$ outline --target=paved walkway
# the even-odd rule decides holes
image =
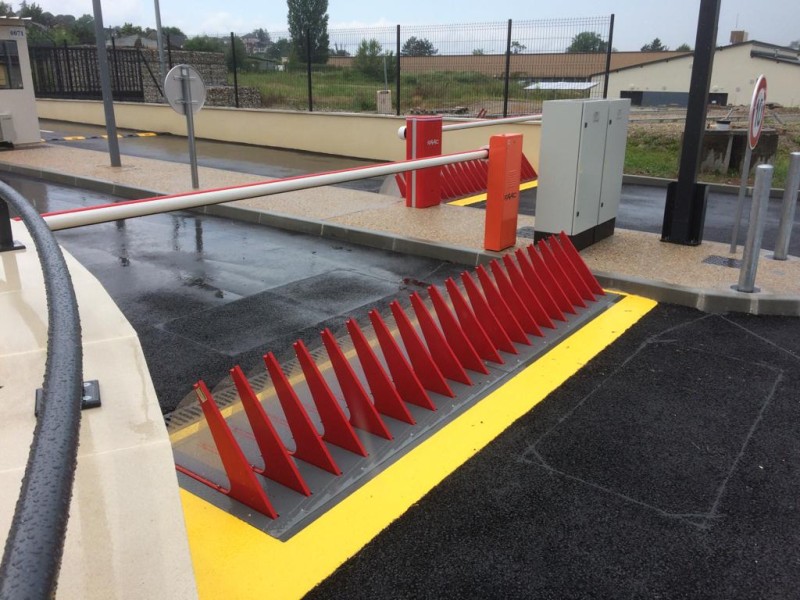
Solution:
[[[484,212],[467,207],[444,205],[422,211],[407,209],[401,200],[388,196],[338,187],[327,187],[256,198],[205,208],[206,212],[293,230],[342,239],[371,246],[473,265],[497,255],[482,249]],[[604,285],[664,301],[696,307],[711,312],[737,311],[758,314],[800,315],[800,257],[791,257],[786,261],[771,260],[771,251],[762,251],[757,280],[760,293],[745,294],[730,289],[738,280],[739,270],[730,259],[741,259],[741,253],[730,255],[726,244],[707,242],[695,247],[661,243],[657,234],[617,229],[615,235],[583,251],[582,255]],[[54,145],[42,145],[0,154],[0,171],[16,172],[133,198],[192,190],[189,169],[173,162],[125,156],[121,168],[110,167],[106,153]],[[262,181],[262,177],[199,166],[199,179],[203,188],[216,188]],[[536,219],[520,214],[519,228],[531,228]],[[519,237],[516,246],[529,245],[531,238]]]

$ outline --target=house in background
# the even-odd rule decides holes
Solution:
[[[716,48],[714,56],[709,102],[721,105],[749,105],[757,76],[764,74],[768,83],[767,102],[789,107],[800,107],[800,50],[758,41],[747,41],[745,32],[732,32],[732,44]],[[678,56],[670,56],[654,61],[610,70],[608,96],[612,98],[630,98],[634,106],[687,105],[693,60],[693,52]],[[597,72],[592,79],[602,85],[606,73]]]

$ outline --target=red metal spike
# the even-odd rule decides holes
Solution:
[[[290,384],[273,354],[271,352],[264,356],[265,363],[296,445],[293,455],[297,458],[314,465],[335,475],[340,475],[341,471],[338,467],[319,436],[306,411]]]
[[[527,282],[520,269],[514,261],[510,253],[503,256],[504,264],[512,285],[519,295],[522,301],[538,325],[542,327],[556,328],[548,313],[540,301],[537,295]]]
[[[213,398],[205,383],[201,380],[194,385],[195,390],[231,487],[226,489],[180,466],[177,468],[182,472],[212,487],[236,500],[273,519],[278,516],[261,485],[255,476],[250,465]]]
[[[393,380],[397,389],[404,401],[431,410],[437,410],[422,384],[380,315],[377,311],[373,310],[368,313]]]
[[[463,366],[468,369],[485,374],[489,372],[439,290],[436,286],[431,285],[427,288],[431,298],[443,332],[450,346]]]
[[[452,278],[448,278],[445,283],[453,307],[462,329],[481,358],[500,364],[505,362],[498,352],[490,337],[463,296]],[[502,329],[495,319],[497,330],[503,334]],[[509,345],[513,348],[513,343],[506,337]]]
[[[476,270],[483,292],[490,307],[497,317],[503,327],[514,342],[531,345],[524,330],[503,298],[496,286],[483,266],[479,265]]]
[[[237,366],[230,370],[230,375],[235,385],[264,462],[264,469],[254,468],[257,472],[306,496],[312,495],[310,490],[300,474],[288,451],[273,426],[267,414],[240,367]]]
[[[302,369],[324,429],[323,438],[326,442],[340,447],[365,457],[369,456],[367,452],[344,413],[335,396],[322,375],[303,342],[298,340],[294,345],[295,352]]]
[[[462,282],[469,298],[473,310],[476,316],[497,349],[514,354],[519,354],[510,337],[491,308],[488,302],[481,292],[469,273],[465,272],[461,276]]]
[[[557,236],[553,235],[547,241],[548,245],[564,271],[580,294],[584,300],[594,302],[595,297],[589,286],[580,274],[561,245]]]
[[[450,397],[455,397],[454,393],[411,323],[407,315],[398,302],[394,301],[389,305],[396,322],[408,356],[414,370],[423,386],[429,390]]]
[[[583,259],[567,234],[562,230],[559,236],[562,247],[565,251],[576,269],[590,288],[592,292],[598,295],[605,295],[604,290]]]
[[[379,413],[405,422],[414,425],[415,421],[408,410],[363,333],[354,319],[349,319],[346,323],[348,331],[352,340],[373,397],[375,407]]]
[[[567,321],[555,298],[541,276],[533,267],[529,259],[522,249],[519,248],[515,250],[515,256],[522,275],[531,290],[552,319]],[[564,303],[569,304],[565,296]]]
[[[418,293],[414,292],[411,296],[411,302],[419,324],[431,355],[442,373],[447,378],[468,385],[472,385],[471,380],[444,337]]]
[[[394,439],[391,434],[372,403],[371,403],[367,394],[329,329],[325,328],[321,335],[335,372],[337,379],[350,413],[350,421],[353,426],[389,440]]]
[[[511,312],[517,319],[519,323],[523,328],[525,332],[542,337],[543,334],[532,314],[530,310],[522,300],[518,292],[514,287],[505,272],[503,268],[497,260],[492,260],[490,265],[497,288],[506,302]]]
[[[550,269],[534,245],[530,244],[527,248],[529,258],[534,269],[553,296],[561,310],[566,313],[573,314],[577,314],[569,297],[554,273]]]
[[[554,255],[548,244],[543,239],[538,242],[538,248],[545,263],[564,291],[572,304],[583,308],[587,307],[579,291],[575,287],[570,278]]]

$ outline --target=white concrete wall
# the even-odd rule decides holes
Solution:
[[[728,104],[737,105],[749,105],[756,79],[762,73],[768,80],[768,102],[776,102],[787,107],[800,107],[800,66],[749,56],[754,45],[746,44],[719,49],[715,53],[710,92],[728,93]],[[689,88],[693,58],[689,56],[646,65],[611,73],[609,80],[609,98],[619,98],[622,91],[661,91],[688,92]]]
[[[205,107],[195,117],[196,137],[214,140],[235,142],[352,157],[378,161],[395,161],[405,159],[405,142],[398,139],[396,130],[406,122],[404,117],[342,113],[311,113],[305,112]],[[540,134],[540,125],[516,123],[449,132],[444,134],[443,151],[447,153],[473,150],[488,144],[490,135],[519,132],[523,133],[523,151],[534,167],[538,169]],[[168,105],[118,102],[113,106],[118,127],[186,135],[185,117],[177,114]],[[41,118],[99,125],[105,124],[102,102],[87,101],[38,99],[37,104]]]
[[[11,141],[15,144],[37,143],[41,140],[29,57],[27,43],[27,33],[25,27],[19,23],[9,26],[10,21],[6,21],[0,17],[0,40],[13,40],[17,42],[19,54],[23,89],[0,89],[0,113],[8,113],[12,114],[15,138]]]

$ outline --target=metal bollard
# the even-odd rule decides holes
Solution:
[[[761,291],[754,286],[755,282],[759,256],[763,237],[764,223],[768,205],[772,179],[774,168],[769,165],[759,165],[756,169],[756,174],[747,237],[744,248],[738,284],[730,287],[738,291],[749,293]]]
[[[0,193],[0,253],[10,251],[25,249],[24,245],[14,240],[11,227],[10,218],[10,214],[8,205]]]
[[[782,209],[776,241],[773,259],[778,260],[787,260],[788,251],[794,219],[796,206],[798,199],[798,191],[800,187],[800,152],[794,152],[790,154],[790,164],[784,191]]]

